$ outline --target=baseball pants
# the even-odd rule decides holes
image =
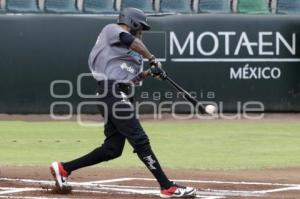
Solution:
[[[136,112],[134,107],[133,98],[127,98],[132,86],[117,82],[108,80],[110,81],[104,82],[105,81],[98,82],[98,93],[101,95],[107,91],[106,95],[99,97],[99,103],[100,101],[99,109],[105,120],[105,124],[104,129],[105,139],[102,145],[86,155],[72,161],[63,163],[64,168],[69,174],[73,171],[83,167],[89,166],[114,159],[122,155],[123,147],[124,149],[126,138],[139,158],[147,167],[155,177],[162,188],[168,188],[173,185],[162,170],[158,160],[152,150],[150,144],[149,139],[136,116]]]

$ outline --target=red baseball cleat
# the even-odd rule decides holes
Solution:
[[[63,165],[59,162],[53,162],[50,167],[51,174],[52,174],[56,183],[56,185],[60,190],[64,190],[65,188],[70,187],[66,181],[69,174],[68,173],[63,167]]]
[[[178,185],[174,183],[174,185],[167,189],[162,189],[160,193],[160,197],[163,198],[189,198],[195,197],[195,196],[197,189],[192,187],[187,187],[179,185]]]

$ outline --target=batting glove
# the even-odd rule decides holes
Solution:
[[[149,68],[151,76],[157,78],[161,80],[165,80],[167,76],[166,72],[160,67],[158,67],[154,65],[152,65],[150,69]]]
[[[157,58],[156,60],[156,58],[153,54],[149,60],[149,62],[150,66],[154,66],[153,65],[160,68],[162,67],[162,65],[160,61],[159,62]]]

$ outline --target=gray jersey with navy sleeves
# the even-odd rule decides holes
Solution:
[[[97,81],[103,80],[103,75],[105,75],[106,79],[113,80],[129,81],[130,80],[143,70],[143,59],[141,55],[134,51],[130,49],[125,45],[121,44],[119,35],[123,32],[128,32],[116,24],[107,24],[102,30],[97,39],[96,43],[93,48],[89,56],[89,60],[88,61],[90,70]]]

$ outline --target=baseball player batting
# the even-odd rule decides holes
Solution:
[[[161,188],[160,195],[163,198],[180,197],[193,197],[196,192],[196,188],[182,186],[170,181],[162,169],[157,158],[151,148],[148,137],[137,118],[132,97],[127,97],[131,91],[132,86],[151,76],[160,79],[166,79],[166,74],[161,67],[161,63],[149,51],[142,42],[141,38],[143,31],[151,30],[143,11],[135,8],[127,8],[120,12],[117,24],[108,24],[102,30],[89,56],[89,67],[98,84],[98,90],[99,101],[106,106],[99,106],[100,111],[105,119],[104,133],[106,137],[103,144],[89,153],[77,159],[67,162],[52,162],[50,169],[52,174],[56,182],[56,187],[62,190],[68,186],[67,179],[72,172],[78,169],[114,159],[121,156],[126,138],[139,158],[147,167],[156,179]],[[151,67],[147,70],[143,71],[143,58],[148,59]]]

